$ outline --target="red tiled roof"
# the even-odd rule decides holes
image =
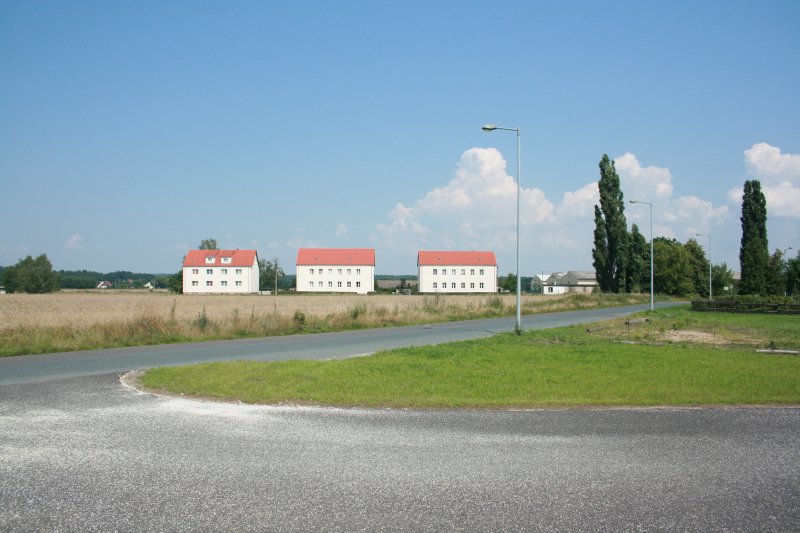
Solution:
[[[478,265],[493,266],[497,266],[497,264],[494,252],[468,251],[418,251],[418,265],[423,266],[439,265],[454,266],[464,265],[473,266]]]
[[[351,248],[299,248],[296,263],[298,265],[350,265],[375,266],[375,249]]]
[[[183,267],[213,266],[248,267],[253,266],[257,258],[257,250],[238,250],[190,250],[184,258]],[[230,258],[230,262],[223,263],[221,258]],[[213,263],[205,260],[209,257],[214,259]]]

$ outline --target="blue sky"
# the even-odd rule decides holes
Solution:
[[[590,268],[598,163],[604,153],[616,160],[625,197],[653,201],[654,233],[685,241],[699,232],[712,234],[712,260],[738,270],[740,190],[746,178],[760,179],[767,195],[769,249],[800,246],[800,2],[357,2],[0,2],[0,176],[3,204],[0,214],[0,265],[10,265],[25,256],[46,253],[57,269],[176,272],[186,250],[213,236],[223,248],[256,248],[262,258],[277,258],[291,274],[298,246],[376,247],[379,274],[415,273],[417,249],[495,250],[503,273],[514,270],[516,150],[514,132],[481,132],[485,122],[521,129],[522,274]],[[628,204],[625,215],[649,236],[648,207]]]

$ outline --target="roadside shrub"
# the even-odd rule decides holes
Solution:
[[[201,331],[205,331],[209,325],[209,319],[206,313],[205,305],[195,321],[195,326]]]
[[[359,316],[366,316],[367,312],[367,306],[364,304],[359,304],[354,306],[349,309],[349,315],[352,320],[357,320]]]

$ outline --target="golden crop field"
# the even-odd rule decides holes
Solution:
[[[47,294],[0,294],[0,329],[27,326],[59,327],[64,326],[76,327],[131,320],[144,316],[153,316],[180,321],[195,319],[204,309],[208,319],[219,321],[228,319],[235,313],[242,317],[254,315],[277,314],[291,317],[297,310],[311,316],[325,317],[359,306],[366,306],[367,310],[383,308],[386,312],[404,314],[408,311],[424,307],[424,299],[432,296],[381,294],[366,295],[342,294],[220,295],[188,295],[159,292],[125,290],[119,291],[111,290],[63,291]],[[454,295],[441,298],[447,305],[479,308],[495,295]],[[514,294],[498,295],[506,306],[514,306]],[[525,296],[526,301],[542,297]]]
[[[47,294],[0,294],[0,356],[96,349],[100,348],[335,331],[351,329],[395,326],[513,315],[515,307],[515,294],[453,295],[405,295],[383,294],[363,295],[341,294],[221,295],[179,295],[166,292],[97,290],[81,291],[63,291]],[[560,296],[524,295],[522,301],[524,314],[633,303],[642,300],[643,296],[617,295],[573,295]]]

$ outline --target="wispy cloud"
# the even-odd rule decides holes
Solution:
[[[64,246],[67,250],[78,251],[84,251],[86,248],[83,242],[82,236],[78,233],[74,233],[69,237]]]

